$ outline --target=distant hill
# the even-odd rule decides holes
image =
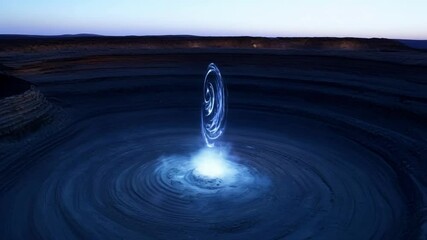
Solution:
[[[81,33],[83,34],[74,34],[54,35],[31,35],[11,34],[0,34],[0,39],[22,39],[29,38],[33,39],[36,38],[43,39],[47,39],[58,38],[56,39],[65,38],[71,38],[90,37],[98,37],[96,36],[102,37],[101,35],[91,34]]]

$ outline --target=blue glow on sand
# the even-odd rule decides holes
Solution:
[[[210,178],[222,178],[220,179],[228,178],[232,178],[237,172],[237,170],[231,162],[227,160],[228,152],[224,151],[214,148],[205,148],[200,151],[192,157],[192,164],[194,168],[194,174]]]

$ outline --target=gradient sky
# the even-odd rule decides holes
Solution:
[[[326,36],[339,37],[378,37],[408,39],[427,39],[427,0],[263,0],[154,0],[28,0],[0,0],[0,34],[29,34],[48,35],[90,33],[106,35],[166,35],[182,34],[207,36],[212,35],[218,36],[241,35],[274,37],[278,36],[287,37],[299,36],[316,37]]]

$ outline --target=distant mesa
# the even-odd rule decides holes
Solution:
[[[56,50],[64,50],[78,48],[128,48],[151,49],[189,49],[198,48],[255,49],[281,49],[285,50],[289,49],[316,50],[365,50],[388,51],[399,51],[410,50],[411,48],[397,40],[377,38],[368,39],[358,38],[275,38],[253,37],[208,37],[186,36],[127,36],[121,37],[101,36],[86,34],[80,34],[78,35],[44,36],[8,35],[0,35],[0,51],[11,51],[16,50],[33,51]]]

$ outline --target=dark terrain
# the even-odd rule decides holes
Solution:
[[[427,53],[405,42],[385,39],[325,38],[207,38],[188,36],[132,37],[70,36],[54,37],[3,35],[0,39],[0,186],[0,239],[320,239],[426,239],[427,233]],[[228,94],[227,127],[222,145],[229,150],[233,160],[248,168],[240,181],[231,186],[222,185],[221,178],[215,188],[210,181],[200,183],[191,178],[191,168],[183,180],[176,177],[191,155],[204,146],[200,131],[200,112],[203,80],[207,65],[212,62],[216,63],[224,78]]]

